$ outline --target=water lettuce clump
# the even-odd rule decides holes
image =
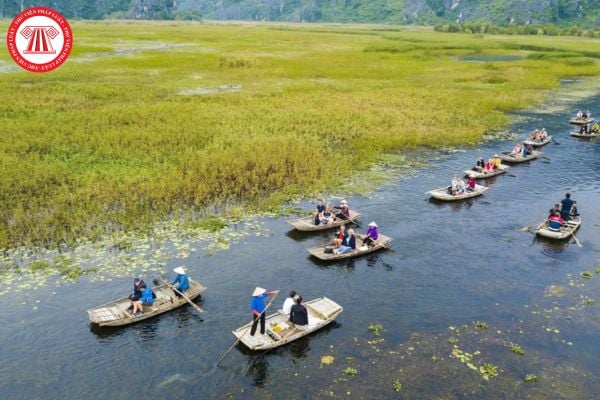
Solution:
[[[377,324],[373,325],[373,324],[368,327],[369,332],[370,331],[373,332],[374,336],[379,337],[383,331],[383,327],[381,324]]]
[[[343,370],[343,372],[344,374],[350,376],[355,376],[358,374],[358,370],[356,368],[350,367],[348,367]]]
[[[591,279],[592,277],[593,276],[591,271],[585,271],[581,273],[580,276],[585,279]]]
[[[485,380],[489,380],[490,377],[494,377],[498,376],[498,371],[496,366],[490,363],[486,363],[479,367],[480,372]]]
[[[480,329],[485,330],[489,328],[489,325],[485,322],[477,321],[473,323],[475,327]]]
[[[508,347],[510,351],[519,355],[523,355],[524,353],[524,351],[522,347],[517,344],[513,343],[510,343]]]
[[[524,381],[529,383],[530,382],[536,382],[537,380],[537,376],[534,374],[528,374],[524,376]]]

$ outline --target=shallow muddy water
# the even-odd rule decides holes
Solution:
[[[181,258],[166,259],[167,270],[185,263],[191,277],[201,280],[207,287],[201,306],[207,311],[199,316],[190,306],[122,329],[99,329],[89,325],[86,310],[129,292],[131,278],[116,278],[111,281],[91,281],[85,277],[78,282],[0,296],[0,359],[0,397],[8,399],[31,398],[62,399],[103,398],[109,399],[154,398],[290,398],[416,398],[470,398],[502,392],[502,398],[544,398],[539,386],[523,386],[507,365],[496,380],[483,381],[478,373],[456,375],[454,383],[427,383],[427,370],[415,354],[413,361],[390,363],[375,351],[367,352],[355,344],[373,338],[369,325],[382,324],[387,350],[415,343],[415,334],[424,336],[423,342],[436,349],[435,338],[453,326],[472,325],[475,320],[490,324],[489,335],[524,325],[521,341],[528,344],[527,353],[518,362],[517,370],[541,373],[551,363],[557,368],[546,373],[559,379],[575,370],[585,371],[560,398],[597,398],[600,350],[596,321],[598,304],[587,314],[576,314],[577,329],[554,328],[550,323],[561,324],[563,317],[546,318],[530,311],[543,302],[551,284],[568,287],[584,270],[594,270],[598,262],[600,211],[600,144],[570,138],[568,120],[578,107],[600,112],[600,95],[571,105],[567,112],[549,113],[545,111],[520,113],[524,120],[510,128],[523,139],[531,129],[545,127],[558,143],[543,147],[544,158],[511,167],[510,173],[483,182],[491,188],[482,197],[455,204],[431,202],[424,192],[449,184],[451,177],[472,166],[479,155],[486,157],[511,149],[511,142],[489,142],[475,148],[444,152],[414,152],[406,156],[428,160],[428,167],[384,185],[367,197],[349,198],[350,204],[362,213],[361,232],[374,219],[382,232],[394,238],[393,251],[384,251],[353,260],[325,263],[310,259],[305,249],[330,239],[332,232],[308,234],[291,231],[284,219],[262,219],[259,224],[271,235],[245,236],[228,250],[209,255],[200,249]],[[217,368],[212,366],[235,340],[230,331],[248,322],[250,294],[256,285],[284,292],[275,302],[280,306],[285,293],[294,288],[307,299],[325,295],[341,304],[345,311],[329,327],[287,346],[262,354],[252,353],[239,344]],[[573,194],[584,220],[577,235],[582,247],[569,240],[557,243],[538,239],[519,228],[537,225],[568,190]],[[373,382],[400,369],[410,370],[414,379],[393,391],[391,384],[372,387],[362,381]],[[354,364],[359,372],[355,380],[320,364],[324,355],[335,355],[337,365]],[[467,391],[466,380],[475,384],[480,392]],[[381,363],[381,369],[371,366],[371,357]],[[449,358],[451,347],[440,357]],[[600,275],[590,280],[590,285],[600,280]],[[437,373],[451,375],[454,369]],[[526,357],[535,351],[535,360]],[[299,204],[309,210],[311,204]],[[570,366],[560,370],[560,363]]]

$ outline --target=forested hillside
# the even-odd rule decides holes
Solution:
[[[577,26],[590,28],[600,26],[600,0],[92,0],[64,0],[44,1],[20,0],[0,0],[0,17],[12,17],[22,9],[37,5],[45,5],[57,9],[69,18],[93,19],[115,18],[158,19],[225,19],[306,22],[363,22],[405,24],[435,24],[449,22],[487,21],[497,25],[554,24],[561,26]]]

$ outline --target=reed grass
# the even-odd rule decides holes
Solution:
[[[106,21],[72,23],[75,41],[72,57],[59,69],[47,74],[33,74],[22,71],[0,73],[0,246],[69,244],[81,237],[95,238],[116,230],[147,229],[154,222],[168,218],[195,220],[217,214],[239,213],[240,203],[253,210],[270,210],[289,199],[325,190],[345,180],[353,170],[365,170],[386,153],[418,146],[439,147],[480,142],[485,132],[508,124],[507,111],[531,106],[544,100],[548,89],[556,88],[563,77],[597,75],[600,71],[596,58],[598,40],[583,38],[468,35],[449,35],[428,30],[383,30],[376,26],[316,26]],[[465,62],[461,56],[519,55],[524,58],[508,62]],[[12,63],[6,52],[1,52],[0,67]],[[3,21],[0,28],[6,30],[8,22]]]

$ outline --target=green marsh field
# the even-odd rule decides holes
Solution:
[[[487,132],[502,130],[508,122],[507,112],[541,103],[562,78],[599,75],[599,40],[583,38],[468,35],[435,33],[431,29],[397,28],[380,26],[241,24],[106,21],[102,22],[72,22],[75,41],[68,63],[48,74],[33,74],[18,70],[6,51],[0,52],[0,247],[72,244],[80,238],[97,239],[112,232],[145,230],[158,221],[178,220],[194,223],[215,214],[229,216],[247,212],[275,211],[287,201],[339,187],[356,171],[364,171],[387,155],[418,146],[435,148],[480,142]],[[1,22],[0,27],[5,32],[9,21]]]

